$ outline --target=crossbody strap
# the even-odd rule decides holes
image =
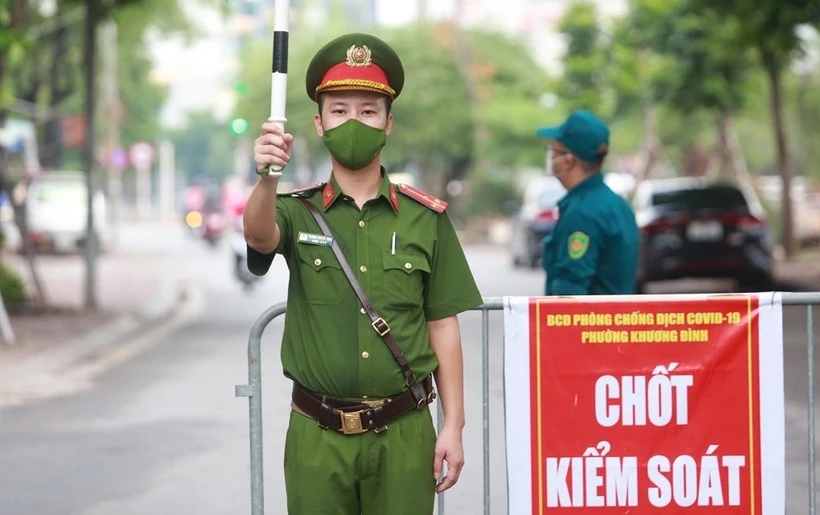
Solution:
[[[300,198],[301,203],[307,208],[319,226],[324,235],[332,238],[331,249],[339,262],[346,277],[371,321],[371,325],[384,341],[404,374],[407,386],[412,387],[416,382],[415,374],[411,370],[404,355],[390,334],[390,328],[387,322],[377,314],[356,276],[349,264],[330,229],[316,207],[306,199]]]

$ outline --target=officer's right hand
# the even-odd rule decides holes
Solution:
[[[267,122],[262,125],[262,135],[255,140],[254,151],[254,158],[257,172],[263,171],[267,166],[272,165],[284,168],[289,163],[292,146],[293,138],[291,134],[284,133],[275,123]]]

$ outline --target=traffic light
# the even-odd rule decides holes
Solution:
[[[230,130],[233,135],[239,136],[245,133],[249,129],[249,124],[247,120],[243,118],[234,118],[230,123]]]
[[[247,95],[248,89],[247,84],[245,81],[239,80],[234,85],[235,92],[239,97],[243,97]]]

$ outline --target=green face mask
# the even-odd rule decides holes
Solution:
[[[339,164],[350,170],[359,170],[372,163],[387,141],[385,130],[372,127],[355,119],[350,119],[338,126],[324,132],[323,140],[330,153]]]

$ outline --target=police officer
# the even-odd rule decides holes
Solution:
[[[276,193],[278,179],[262,172],[267,165],[287,166],[293,138],[266,122],[254,148],[256,166],[261,175],[248,201],[244,215],[249,269],[258,276],[267,272],[275,255],[282,254],[290,270],[285,324],[281,355],[284,374],[295,382],[284,459],[288,512],[292,515],[403,515],[432,515],[435,495],[455,485],[463,464],[462,429],[464,425],[462,355],[458,314],[483,303],[444,203],[410,186],[392,184],[379,159],[392,128],[391,106],[404,87],[404,71],[399,57],[384,41],[366,34],[349,34],[329,42],[313,57],[306,75],[307,95],[319,105],[314,127],[330,153],[333,169],[328,182],[286,193]],[[444,425],[437,436],[428,404],[435,399],[433,377],[444,412]],[[349,268],[334,253],[339,248]]]
[[[609,147],[609,130],[603,121],[589,111],[581,110],[572,113],[561,126],[540,128],[537,135],[552,140],[548,153],[548,162],[553,174],[569,192],[558,202],[559,218],[552,234],[544,239],[543,265],[546,271],[546,295],[579,295],[634,294],[639,252],[639,234],[634,213],[628,203],[605,184],[601,169]]]

